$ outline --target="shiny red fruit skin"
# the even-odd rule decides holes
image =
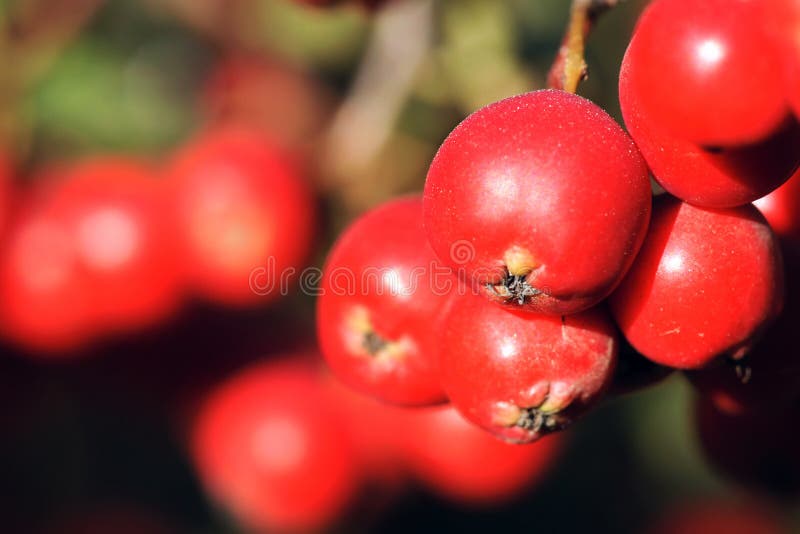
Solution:
[[[424,194],[425,227],[431,244],[440,258],[492,298],[535,312],[567,314],[587,309],[608,295],[628,269],[643,239],[650,215],[651,193],[647,168],[631,140],[605,112],[586,99],[560,91],[544,90],[516,96],[488,106],[472,114],[453,131],[440,148],[429,169]],[[525,300],[523,307],[516,300],[498,299],[485,284],[499,284],[507,275],[506,267],[513,274],[527,275],[527,283],[543,293]]]
[[[768,195],[752,202],[765,217],[776,234],[781,238],[782,242],[788,245],[793,251],[784,250],[784,252],[792,252],[794,256],[800,254],[800,173],[796,173],[789,181]]]
[[[96,326],[112,331],[124,331],[154,324],[162,320],[178,308],[180,293],[180,258],[176,252],[174,224],[163,184],[147,164],[135,160],[107,157],[82,161],[56,171],[57,183],[52,184],[51,208],[59,214],[74,245],[78,260],[89,281],[87,294]]]
[[[211,495],[247,527],[257,531],[309,530],[327,526],[339,517],[354,495],[360,475],[354,450],[337,417],[337,412],[328,403],[315,369],[302,362],[280,361],[251,366],[217,387],[207,398],[197,417],[192,439],[192,454],[200,478]]]
[[[783,273],[781,256],[776,238],[761,214],[751,205],[725,210],[702,209],[664,195],[656,200],[649,232],[645,243],[628,275],[610,299],[612,312],[625,337],[640,353],[659,364],[682,369],[695,369],[707,365],[720,356],[742,357],[766,327],[781,311],[783,299]]]
[[[767,12],[767,18],[766,27],[777,50],[777,57],[781,60],[785,94],[796,116],[800,117],[800,41],[796,38],[800,30],[800,2],[796,0],[771,0],[766,2]]]
[[[755,143],[771,136],[788,117],[789,111],[782,85],[773,79],[780,70],[780,58],[773,48],[765,27],[765,0],[654,0],[640,18],[626,54],[626,69],[630,92],[621,96],[628,99],[634,92],[644,113],[660,128],[679,139],[704,146],[736,146]]]
[[[410,411],[400,421],[404,443],[404,460],[415,477],[431,490],[449,501],[466,506],[491,506],[512,500],[522,495],[533,487],[554,469],[565,441],[563,435],[553,435],[545,437],[533,444],[521,446],[501,442],[468,421],[453,408],[449,406]]]
[[[310,250],[315,214],[309,189],[295,165],[269,140],[260,133],[244,128],[230,128],[208,132],[184,146],[175,158],[168,172],[188,278],[193,290],[201,296],[224,305],[244,306],[267,302],[281,295],[281,277],[299,269]]]
[[[352,387],[387,402],[404,405],[425,405],[444,402],[446,398],[439,382],[436,366],[438,331],[433,327],[454,283],[449,270],[439,263],[428,243],[422,224],[422,199],[414,195],[388,202],[361,217],[348,228],[334,246],[326,262],[317,307],[318,336],[323,355],[335,374]],[[368,335],[375,335],[389,345],[370,351]]]
[[[440,369],[442,384],[453,405],[467,418],[496,436],[509,442],[524,443],[534,441],[549,431],[561,429],[597,402],[611,381],[617,359],[618,343],[614,326],[604,310],[595,309],[570,316],[559,317],[504,309],[493,305],[480,296],[465,295],[454,298],[447,314],[443,319],[440,346]],[[555,427],[527,423],[537,415],[545,416]]]
[[[636,91],[630,48],[622,63],[619,84],[620,102],[625,124],[659,184],[669,193],[695,205],[716,208],[726,208],[747,204],[770,193],[791,177],[800,164],[800,126],[796,120],[790,119],[770,136],[754,144],[725,148],[706,149],[695,143],[674,134],[659,124],[643,105],[641,95]]]

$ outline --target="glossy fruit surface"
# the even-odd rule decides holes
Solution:
[[[309,252],[314,224],[314,211],[310,194],[296,167],[263,135],[247,129],[228,129],[211,132],[185,146],[176,157],[169,171],[184,258],[192,288],[200,295],[223,304],[246,305],[273,300],[281,294],[282,282],[292,278]]]
[[[427,176],[424,200],[425,224],[429,239],[440,259],[495,301],[532,311],[560,314],[573,313],[596,304],[614,288],[629,267],[644,237],[650,213],[651,194],[646,167],[632,141],[606,113],[586,99],[560,91],[544,90],[513,97],[490,105],[472,114],[449,135],[433,160]]]
[[[671,194],[698,206],[721,208],[738,206],[751,202],[768,194],[790,178],[800,164],[800,128],[796,120],[790,119],[768,137],[753,144],[733,147],[708,149],[672,133],[651,116],[635,87],[629,50],[622,62],[619,84],[620,102],[626,126],[659,184]]]
[[[545,434],[564,428],[599,399],[612,378],[618,351],[615,329],[604,311],[597,309],[570,316],[560,317],[503,309],[488,302],[479,295],[467,295],[455,297],[442,325],[440,363],[442,383],[453,405],[468,419],[504,440],[521,443],[534,441]]]
[[[628,340],[639,352],[659,364],[686,369],[703,367],[719,356],[742,357],[769,323],[781,310],[783,298],[783,274],[781,257],[776,238],[761,214],[751,205],[725,210],[709,210],[695,207],[665,195],[657,199],[647,239],[629,274],[610,299],[613,315]]]
[[[385,401],[400,404],[421,405],[446,401],[438,379],[436,364],[438,335],[434,325],[454,283],[448,269],[440,264],[428,243],[422,225],[422,200],[418,197],[407,197],[387,203],[359,218],[337,241],[326,262],[317,311],[318,336],[325,359],[337,375],[353,387]]]
[[[562,435],[549,436],[529,445],[519,446],[500,442],[468,421],[452,407],[439,407],[408,412],[400,427],[406,430],[402,439],[406,441],[404,458],[415,477],[432,490],[446,499],[465,505],[489,505],[501,503],[520,496],[533,487],[554,468],[565,440]]]
[[[752,202],[765,217],[774,231],[785,243],[790,244],[790,248],[796,249],[800,254],[800,176],[796,173],[789,181],[768,195]]]
[[[327,404],[315,370],[299,362],[271,362],[246,369],[217,388],[207,399],[198,416],[192,438],[193,457],[200,476],[211,495],[249,528],[260,530],[296,530],[320,528],[328,525],[338,517],[353,496],[359,477],[355,452],[332,407]]]
[[[643,111],[658,127],[683,140],[703,146],[736,146],[756,143],[771,136],[788,117],[788,109],[782,85],[773,79],[781,72],[780,60],[766,32],[764,7],[767,2],[750,0],[657,0],[652,2],[640,18],[626,54],[626,74],[630,83],[622,97],[638,99]]]

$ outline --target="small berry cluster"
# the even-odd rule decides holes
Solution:
[[[323,353],[334,372],[351,386],[390,403],[416,406],[448,401],[468,419],[505,441],[523,444],[564,428],[595,405],[613,385],[618,360],[633,349],[656,365],[685,371],[715,409],[752,418],[752,410],[766,410],[785,424],[797,416],[800,397],[800,362],[787,342],[799,297],[790,286],[784,310],[784,259],[790,270],[800,256],[800,177],[779,188],[800,166],[800,124],[795,114],[800,51],[794,36],[800,26],[800,3],[747,0],[655,0],[643,14],[624,58],[620,78],[620,102],[630,137],[608,114],[590,101],[560,90],[539,90],[491,104],[468,117],[446,138],[429,168],[423,196],[394,200],[361,217],[339,240],[328,258],[318,305],[318,333]],[[652,197],[650,172],[666,193]],[[760,201],[764,215],[750,202],[776,191]]]
[[[450,406],[411,410],[388,406],[353,392],[321,371],[309,354],[292,353],[269,362],[249,366],[214,388],[200,406],[190,435],[192,457],[205,488],[243,525],[254,531],[318,531],[371,506],[384,507],[416,481],[452,503],[475,507],[507,502],[544,479],[552,469],[563,448],[564,440],[556,435],[529,447],[518,447],[497,441],[464,419]]]
[[[0,256],[0,331],[4,337],[30,352],[49,357],[67,357],[96,341],[156,326],[174,316],[187,296],[238,308],[278,297],[278,287],[259,293],[247,283],[254,269],[270,258],[277,273],[298,267],[310,251],[314,224],[311,192],[294,161],[285,155],[270,138],[253,128],[226,126],[211,129],[182,146],[162,167],[126,156],[96,156],[77,161],[53,163],[37,172],[36,186],[15,192],[16,209],[11,214]]]

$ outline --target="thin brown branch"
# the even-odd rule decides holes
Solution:
[[[547,83],[550,88],[561,89],[571,93],[575,93],[580,82],[587,77],[587,66],[585,60],[585,41],[593,28],[599,16],[617,4],[619,0],[573,0],[568,26],[560,49],[548,75]]]

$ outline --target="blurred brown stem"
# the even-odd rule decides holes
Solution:
[[[549,88],[560,89],[572,93],[576,92],[579,83],[587,77],[587,66],[585,60],[585,41],[593,28],[599,16],[617,4],[619,0],[573,0],[569,21],[561,47],[549,72],[547,82]]]
[[[381,177],[370,176],[368,170],[392,135],[397,119],[411,92],[418,71],[430,50],[433,38],[433,2],[429,0],[413,0],[415,1],[391,3],[381,10],[376,17],[374,30],[350,91],[338,110],[326,134],[321,164],[328,182],[325,186],[338,192],[351,209],[363,209],[362,200],[358,198],[360,182],[377,180]]]

